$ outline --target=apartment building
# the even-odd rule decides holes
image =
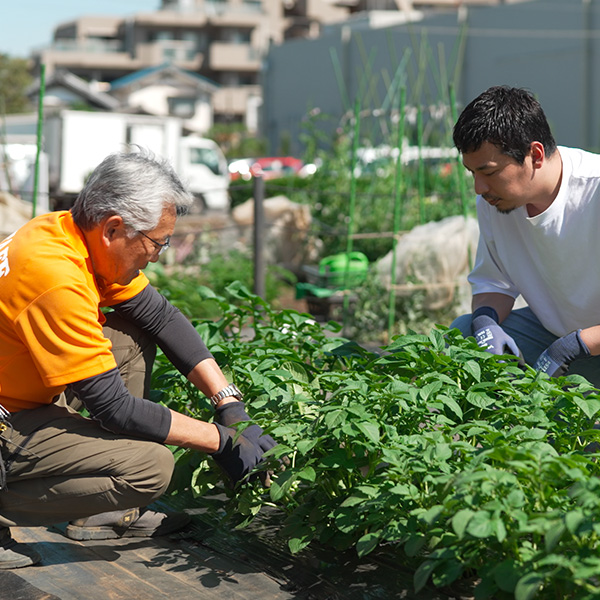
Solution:
[[[130,17],[85,16],[56,26],[51,46],[34,52],[33,57],[36,71],[43,62],[48,77],[58,70],[65,70],[86,80],[108,84],[115,80],[139,71],[167,63],[202,76],[218,85],[212,97],[214,122],[245,122],[249,129],[256,129],[262,100],[261,79],[262,62],[271,44],[280,44],[287,39],[317,37],[324,25],[345,20],[353,13],[369,10],[385,11],[412,10],[416,8],[465,4],[497,4],[506,0],[195,0],[162,0],[158,9],[152,12],[135,14]]]
[[[271,44],[281,42],[288,37],[317,35],[319,24],[343,19],[349,10],[324,0],[283,1],[277,0],[164,0],[155,12],[139,13],[127,18],[86,16],[59,25],[55,28],[52,46],[34,52],[36,70],[42,62],[49,77],[57,70],[66,70],[86,80],[108,83],[141,70],[169,62],[182,69],[196,73],[216,83],[218,87],[212,97],[215,122],[247,121],[247,125],[255,125],[261,100],[260,72],[262,60]]]

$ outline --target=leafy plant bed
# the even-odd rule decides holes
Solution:
[[[472,339],[464,340],[457,331],[440,326],[427,334],[400,335],[378,353],[336,336],[337,323],[321,325],[295,311],[275,311],[240,285],[232,283],[227,290],[235,305],[204,290],[205,299],[219,308],[221,319],[196,323],[197,328],[230,378],[245,392],[248,411],[279,443],[260,469],[274,471],[271,486],[265,490],[257,478],[235,490],[223,489],[228,499],[220,507],[229,527],[251,527],[268,512],[280,515],[276,531],[292,554],[301,557],[321,549],[328,554],[370,561],[383,556],[402,573],[409,569],[415,594],[433,586],[441,591],[475,580],[474,598],[528,600],[532,598],[589,599],[600,597],[598,537],[600,533],[600,478],[594,443],[600,436],[594,426],[600,403],[598,392],[579,376],[554,380],[517,365],[513,356],[497,357],[479,349]],[[160,357],[154,372],[155,397],[170,406],[207,420],[213,415],[206,400]],[[203,454],[176,450],[177,468],[172,491],[202,498],[220,489],[221,475]],[[255,336],[242,339],[241,331],[253,331]]]
[[[161,509],[186,510],[192,515],[192,523],[184,535],[202,546],[242,564],[253,570],[264,572],[280,583],[282,589],[292,592],[297,600],[389,600],[400,599],[423,600],[472,600],[473,581],[464,581],[445,590],[436,590],[433,585],[428,585],[418,593],[413,592],[413,572],[402,564],[402,556],[395,557],[383,552],[375,552],[361,559],[352,551],[334,552],[315,543],[301,553],[292,555],[285,541],[279,534],[283,520],[282,512],[266,507],[246,528],[233,529],[223,510],[228,500],[226,492],[215,490],[214,494],[201,498],[196,497],[189,491],[158,502],[157,507]]]

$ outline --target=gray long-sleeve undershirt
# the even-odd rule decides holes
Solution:
[[[104,373],[73,383],[68,386],[83,403],[92,417],[106,429],[115,433],[131,435],[163,443],[168,435],[171,423],[171,412],[165,407],[146,399],[133,396],[127,389],[119,373],[118,368],[114,368]],[[133,323],[153,339],[177,369],[186,376],[201,361],[213,356],[187,318],[149,284],[145,289],[134,297],[113,307],[120,316]]]

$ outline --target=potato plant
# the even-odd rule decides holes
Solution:
[[[194,290],[220,309],[220,320],[195,323],[219,363],[246,394],[247,412],[280,443],[260,468],[275,471],[268,489],[256,479],[228,492],[228,513],[238,527],[249,523],[266,505],[281,511],[281,530],[294,554],[314,543],[340,551],[355,551],[361,558],[374,551],[386,553],[414,569],[414,589],[419,592],[428,582],[443,588],[467,577],[477,580],[476,599],[530,598],[589,599],[600,597],[600,483],[596,447],[600,432],[594,426],[600,407],[600,395],[582,378],[574,376],[553,380],[518,365],[509,355],[499,358],[479,349],[472,339],[463,339],[457,331],[438,326],[427,335],[411,334],[397,337],[377,354],[339,337],[335,322],[324,327],[293,311],[275,311],[237,283],[227,289],[231,303],[202,288]],[[212,414],[204,397],[192,389],[160,355],[153,374],[156,398],[177,409],[208,419]],[[220,477],[212,463],[201,454],[178,450],[175,490],[191,489],[200,496],[218,485]]]

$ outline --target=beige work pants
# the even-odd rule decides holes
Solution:
[[[54,404],[14,414],[11,418],[13,430],[5,433],[11,442],[0,441],[3,456],[8,467],[7,488],[0,493],[0,526],[35,526],[59,523],[108,511],[144,506],[155,500],[166,490],[172,474],[174,463],[171,450],[158,443],[113,434],[101,428],[97,423],[78,414],[70,404],[77,406],[78,400],[69,403],[64,397]],[[113,352],[123,378],[132,395],[147,397],[155,347],[141,332],[111,312],[105,326],[105,335],[113,342]]]

